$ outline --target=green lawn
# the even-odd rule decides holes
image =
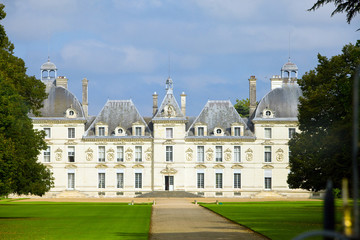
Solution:
[[[147,239],[149,230],[151,215],[151,205],[130,205],[122,203],[64,203],[42,202],[31,203],[0,201],[0,239],[4,240],[11,239],[83,239]]]
[[[323,210],[323,201],[288,202],[254,202],[232,203],[222,203],[221,205],[211,204],[200,204],[203,206],[229,219],[247,227],[268,237],[273,240],[284,240],[291,239],[306,231],[313,230],[318,230],[322,228]],[[336,222],[340,224],[341,220],[341,213],[340,206],[337,206]]]

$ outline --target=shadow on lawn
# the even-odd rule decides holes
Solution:
[[[0,217],[0,220],[35,220],[40,218],[28,217]]]

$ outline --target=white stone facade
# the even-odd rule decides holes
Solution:
[[[44,104],[41,117],[32,117],[35,130],[44,130],[49,135],[45,138],[49,148],[39,156],[39,161],[52,170],[56,185],[45,196],[50,197],[67,197],[71,196],[94,197],[130,197],[153,191],[185,191],[208,197],[303,197],[307,198],[312,197],[312,193],[297,189],[288,189],[287,176],[289,172],[289,155],[288,142],[294,132],[298,132],[297,111],[297,104],[300,91],[296,84],[284,85],[273,90],[262,99],[250,119],[242,119],[237,113],[230,101],[208,101],[198,116],[194,117],[185,116],[186,96],[183,92],[181,99],[182,106],[178,105],[172,91],[172,80],[168,78],[165,97],[159,108],[157,104],[157,93],[154,99],[154,116],[146,118],[140,115],[131,100],[108,101],[98,116],[88,117],[79,101],[63,86],[56,86],[56,81],[44,79],[50,96]],[[84,91],[87,109],[87,84]],[[56,93],[57,98],[51,95]]]

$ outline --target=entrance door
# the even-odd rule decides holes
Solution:
[[[174,176],[165,176],[165,190],[168,191],[173,191],[174,189]]]

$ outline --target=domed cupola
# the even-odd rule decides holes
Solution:
[[[288,62],[283,65],[281,69],[281,78],[288,78],[286,79],[297,78],[298,76],[298,69],[297,65],[291,62],[289,57],[289,59]],[[293,77],[290,75],[293,73],[295,73],[295,76]],[[284,75],[287,73],[287,76]]]
[[[50,59],[48,56],[48,61],[41,65],[41,69],[40,67],[41,73],[41,80],[55,80],[57,76],[57,68],[55,64],[51,62],[50,63]]]

